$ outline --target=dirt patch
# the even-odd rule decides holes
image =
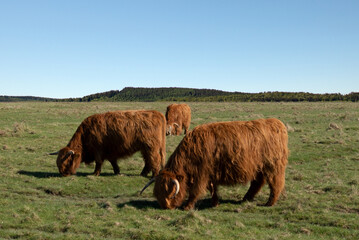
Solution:
[[[329,130],[341,130],[342,129],[338,124],[334,123],[330,123],[328,129]]]
[[[42,190],[47,194],[57,196],[63,196],[63,194],[61,190],[47,189],[40,189]]]
[[[295,130],[292,126],[287,123],[285,125],[286,127],[288,132],[294,132]]]

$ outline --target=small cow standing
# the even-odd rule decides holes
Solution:
[[[136,152],[141,151],[145,165],[140,175],[145,176],[151,171],[154,176],[158,175],[160,169],[164,166],[166,149],[165,134],[165,126],[166,122],[163,114],[157,111],[150,111],[142,110],[140,111],[118,111],[92,115],[84,120],[77,129],[68,145],[52,155],[58,154],[57,160],[57,164],[59,171],[64,177],[75,173],[81,162],[88,164],[95,161],[96,165],[94,175],[98,176],[101,171],[101,167],[105,159],[109,160],[112,165],[115,174],[119,174],[120,170],[116,159],[127,157],[132,155]]]
[[[191,119],[191,111],[190,107],[186,104],[172,104],[167,107],[166,116],[167,125],[166,128],[166,135],[179,135],[181,134],[183,129],[184,129],[184,134],[187,134],[190,125]]]
[[[218,206],[217,185],[230,185],[251,183],[250,188],[242,200],[252,200],[267,181],[270,189],[270,195],[266,205],[270,206],[274,205],[284,187],[285,181],[285,170],[288,160],[288,137],[286,127],[279,119],[261,119],[251,121],[242,121],[211,123],[198,126],[185,136],[169,159],[165,167],[160,174],[149,182],[142,191],[150,184],[155,181],[154,194],[162,208],[172,209],[181,206],[188,194],[188,201],[185,205],[184,209],[193,209],[198,198],[205,193],[206,189],[210,190],[212,197],[212,206]]]

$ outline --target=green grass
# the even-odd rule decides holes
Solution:
[[[246,120],[271,117],[277,117],[289,126],[289,146],[291,154],[286,174],[286,190],[274,207],[259,206],[267,201],[269,190],[266,185],[252,203],[239,203],[249,186],[220,187],[219,192],[221,198],[220,205],[214,209],[210,207],[210,199],[208,194],[197,204],[195,211],[169,210],[161,210],[152,195],[152,186],[140,196],[139,192],[149,179],[139,176],[143,166],[143,161],[139,153],[119,162],[122,176],[114,176],[111,165],[106,161],[101,176],[97,177],[91,176],[95,166],[81,165],[76,176],[60,177],[55,162],[57,157],[46,155],[66,145],[83,119],[92,114],[113,110],[138,109],[155,109],[164,113],[168,104],[164,102],[156,103],[114,103],[42,103],[22,102],[18,103],[0,103],[0,239],[210,239],[359,239],[359,103],[345,102],[291,103],[189,103],[192,109],[192,121],[191,128],[199,124],[217,121]],[[167,157],[173,152],[183,136],[167,137]]]

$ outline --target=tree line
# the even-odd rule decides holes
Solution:
[[[359,92],[354,92],[347,94],[333,93],[317,94],[305,92],[269,92],[253,93],[231,92],[209,89],[176,88],[138,88],[128,87],[121,90],[114,90],[106,92],[93,94],[79,98],[71,98],[61,99],[45,98],[28,96],[22,97],[0,96],[0,102],[28,101],[73,102],[109,101],[140,101],[144,102],[167,101],[196,102],[298,102],[305,101],[309,102],[328,101],[350,101],[355,102],[359,101]]]

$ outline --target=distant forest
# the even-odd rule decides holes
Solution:
[[[136,101],[143,102],[166,101],[191,102],[293,102],[306,101],[310,102],[327,101],[350,101],[355,102],[359,101],[359,92],[354,92],[344,95],[337,93],[316,94],[304,92],[269,92],[253,93],[231,92],[222,91],[218,90],[206,89],[178,88],[138,88],[128,87],[121,90],[114,90],[90,95],[79,98],[71,98],[61,99],[47,98],[28,96],[0,96],[0,102],[36,101],[49,102],[80,102],[103,101]]]

